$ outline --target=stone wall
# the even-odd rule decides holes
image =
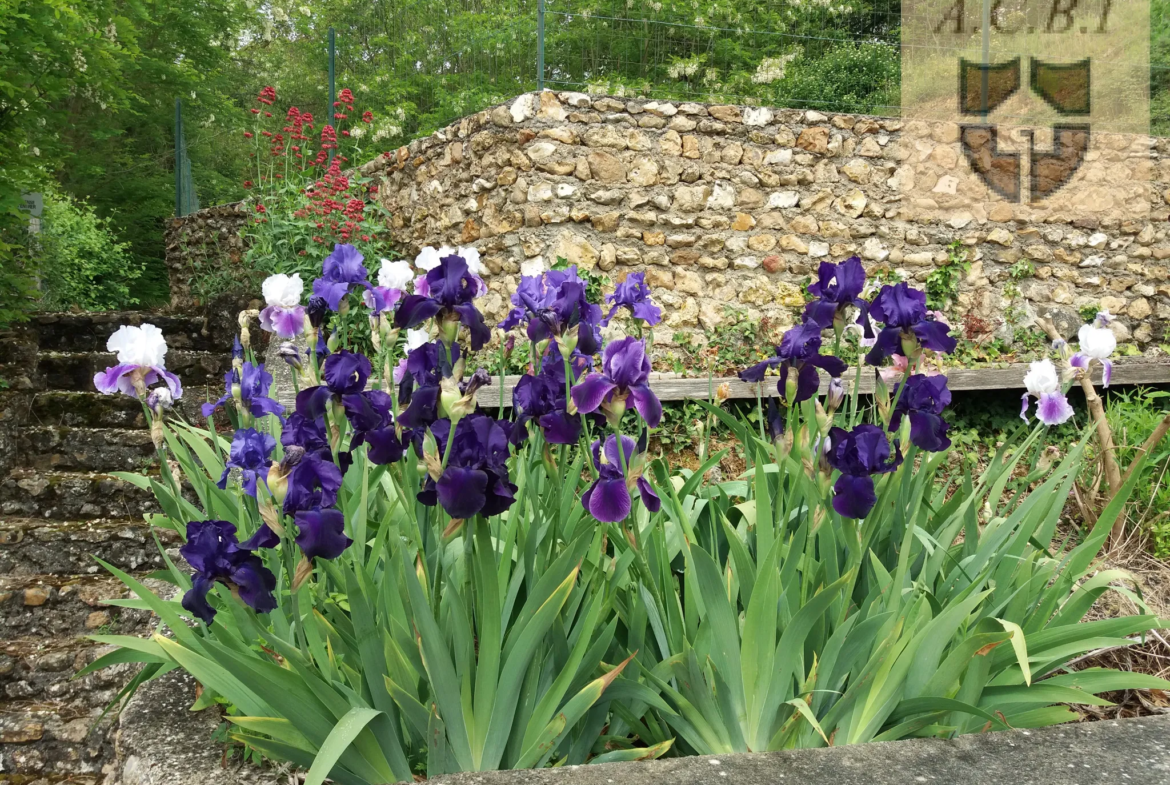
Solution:
[[[489,268],[490,293],[483,306],[490,320],[502,318],[520,274],[539,271],[560,257],[615,278],[642,269],[668,316],[655,341],[668,343],[676,332],[704,334],[731,319],[750,319],[781,327],[790,324],[803,303],[803,289],[821,261],[860,255],[871,271],[895,272],[919,285],[957,249],[970,263],[952,311],[967,337],[1012,339],[1013,331],[1046,314],[1066,333],[1075,333],[1085,308],[1104,308],[1121,317],[1114,327],[1120,340],[1149,350],[1163,341],[1170,314],[1170,139],[1100,134],[1067,188],[1040,205],[1008,203],[982,184],[961,150],[958,125],[780,109],[632,100],[545,91],[478,113],[361,166],[362,173],[375,179],[397,249],[410,257],[425,245],[475,245]],[[175,305],[190,303],[192,272],[220,271],[227,279],[240,273],[243,245],[237,230],[247,215],[235,205],[208,209],[174,222],[168,230],[168,254]],[[1023,150],[1021,131],[1004,132],[997,143]]]
[[[948,246],[957,241],[972,265],[962,281],[955,314],[979,317],[966,323],[1010,339],[1013,327],[1027,326],[1036,315],[1051,315],[1065,332],[1075,332],[1085,306],[1106,308],[1118,316],[1119,338],[1145,345],[1161,341],[1170,312],[1170,245],[1165,222],[1170,212],[1170,140],[1119,136],[1103,140],[1107,152],[1093,151],[1072,183],[1107,181],[1077,201],[1058,208],[1005,203],[977,180],[958,147],[959,126],[793,110],[632,100],[545,91],[481,112],[362,166],[363,173],[382,178],[378,197],[391,214],[393,234],[407,253],[428,244],[476,245],[491,272],[488,316],[501,316],[520,274],[537,270],[559,257],[618,276],[642,269],[668,314],[659,342],[679,330],[711,330],[735,313],[787,325],[804,302],[801,290],[820,262],[860,255],[868,267],[894,270],[920,285],[948,256]],[[1033,274],[1020,264],[1012,280],[1008,269],[1024,258],[1032,262]],[[1010,305],[1013,324],[1003,325]]]
[[[249,216],[242,203],[210,207],[168,222],[165,235],[166,261],[171,292],[171,309],[177,311],[184,311],[202,303],[201,281],[221,291],[249,279],[243,264],[245,245],[240,231]]]

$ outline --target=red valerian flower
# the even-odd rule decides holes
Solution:
[[[262,204],[257,204],[254,210],[258,213],[265,213],[266,211],[266,207]]]
[[[341,104],[352,105],[355,100],[353,93],[349,88],[344,88],[339,92],[337,104]]]
[[[260,112],[260,110],[256,108],[252,108],[250,109],[251,113],[258,115]]]
[[[276,98],[276,91],[274,87],[270,86],[265,86],[258,95],[256,100],[261,103],[269,105],[273,104]]]
[[[254,137],[253,133],[246,131],[243,134],[245,138],[250,139]]]
[[[373,112],[368,110],[363,113],[361,118],[363,122],[367,123],[371,123],[373,119]]]
[[[250,180],[245,180],[243,183],[243,187],[247,189],[249,189],[253,186],[253,182]]]

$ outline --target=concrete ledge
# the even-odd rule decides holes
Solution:
[[[219,712],[211,709],[200,712],[190,712],[189,708],[195,700],[195,681],[182,671],[176,670],[142,686],[120,716],[116,745],[117,760],[104,785],[287,785],[289,776],[272,769],[234,763],[224,766],[222,745],[213,741],[211,737],[220,720]]]
[[[437,785],[912,785],[923,782],[941,785],[1119,785],[1123,783],[1170,784],[1170,717],[1166,716],[1072,724],[1053,728],[970,735],[947,741],[928,739],[771,753],[698,757],[537,770],[459,774],[432,780]],[[289,773],[237,764],[223,766],[222,747],[210,739],[221,718],[215,710],[193,713],[187,710],[194,699],[194,680],[177,670],[143,687],[122,714],[117,742],[118,761],[104,785],[288,785]]]
[[[1013,731],[965,736],[949,741],[926,739],[785,752],[667,759],[653,762],[608,764],[528,771],[461,774],[434,780],[435,785],[913,785],[921,782],[942,785],[1119,785],[1123,783],[1170,784],[1170,716],[1074,724],[1033,731]]]

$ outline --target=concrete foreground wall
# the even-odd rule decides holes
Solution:
[[[1038,730],[1022,730],[966,736],[952,741],[918,740],[772,753],[697,757],[524,771],[459,774],[434,780],[435,785],[835,785],[913,785],[918,782],[945,785],[1119,785],[1123,783],[1170,784],[1170,716],[1074,724]],[[221,747],[207,740],[220,719],[216,711],[187,712],[194,699],[194,681],[177,671],[143,687],[123,713],[117,740],[118,760],[104,785],[282,785],[290,781],[289,774],[250,766],[223,765]]]
[[[1084,307],[1103,308],[1118,316],[1117,337],[1146,349],[1162,341],[1170,315],[1170,139],[1099,134],[1065,187],[1037,203],[1012,203],[995,194],[971,168],[956,124],[765,108],[633,100],[546,91],[477,113],[360,167],[378,183],[377,200],[390,211],[390,231],[400,251],[409,255],[424,245],[476,246],[488,268],[491,293],[483,304],[489,319],[502,317],[520,274],[536,272],[561,257],[616,278],[643,269],[668,316],[655,341],[669,341],[674,332],[705,331],[744,317],[786,327],[803,304],[803,289],[821,261],[860,255],[871,272],[895,272],[921,286],[947,258],[951,243],[972,265],[959,279],[959,296],[950,316],[967,338],[1003,338],[1046,314],[1067,334],[1076,333]],[[197,249],[232,245],[219,236],[231,230],[229,215],[196,213],[182,222]],[[1024,131],[1001,132],[1000,151],[1024,144]],[[185,265],[178,261],[171,267],[182,288]]]

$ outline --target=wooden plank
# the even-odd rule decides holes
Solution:
[[[756,398],[758,385],[745,383],[735,377],[705,378],[688,378],[670,374],[655,373],[651,375],[650,386],[662,401],[675,401],[689,399],[708,399],[710,390],[727,383],[731,398]],[[1014,363],[1002,367],[965,369],[955,368],[947,369],[948,388],[955,391],[1023,389],[1023,379],[1029,367],[1028,363]],[[1127,362],[1115,361],[1111,385],[1132,385],[1170,382],[1170,362]],[[499,380],[496,376],[491,384],[480,389],[477,399],[480,405],[488,409],[499,406]],[[860,383],[860,392],[864,394],[872,393],[874,386],[874,370],[863,367]],[[511,406],[511,390],[521,377],[517,375],[505,376],[506,406]],[[770,375],[763,383],[762,392],[764,396],[774,395],[778,378]],[[843,380],[849,389],[854,379],[856,368],[848,370]],[[1094,383],[1101,386],[1101,369],[1096,366],[1093,375]],[[822,372],[822,394],[826,389],[829,381]]]

